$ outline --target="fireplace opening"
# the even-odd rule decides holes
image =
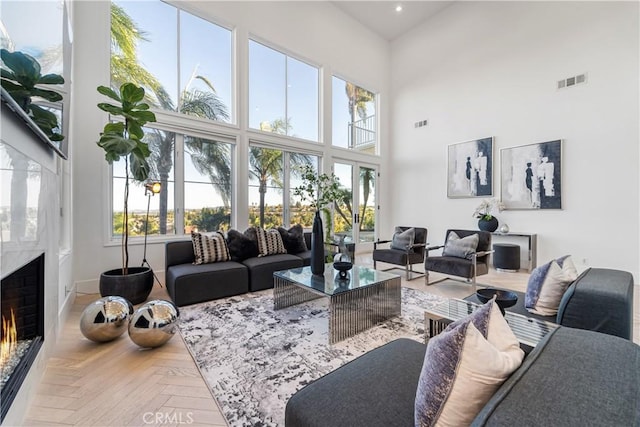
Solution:
[[[1,280],[0,287],[0,305],[2,321],[2,327],[0,343],[0,395],[1,423],[8,411],[44,341],[44,254],[41,255]]]

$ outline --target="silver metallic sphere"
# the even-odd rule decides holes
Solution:
[[[131,303],[124,298],[117,296],[108,296],[99,299],[88,305],[84,310],[80,319],[80,329],[83,335],[90,340],[96,342],[108,342],[122,335],[126,330],[129,317],[133,312],[133,307]]]
[[[175,334],[179,315],[179,310],[172,302],[163,300],[153,300],[143,305],[136,310],[131,318],[128,329],[129,335],[133,342],[142,347],[149,348],[159,347],[164,344]]]

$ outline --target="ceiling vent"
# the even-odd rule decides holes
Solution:
[[[587,75],[588,74],[585,73],[574,76],[564,79],[558,81],[557,84],[557,88],[559,89],[568,88],[574,86],[578,84],[586,83],[587,79]]]

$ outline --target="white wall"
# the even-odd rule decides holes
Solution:
[[[621,269],[633,272],[637,284],[639,269],[639,38],[638,2],[458,2],[391,44],[391,156],[389,164],[393,174],[392,187],[411,189],[389,193],[392,222],[427,226],[431,243],[441,242],[448,227],[477,228],[477,222],[471,215],[480,199],[448,199],[446,195],[446,157],[448,144],[494,135],[494,195],[499,197],[499,153],[502,148],[560,139],[564,139],[562,190],[562,210],[536,211],[504,211],[497,216],[514,231],[538,233],[538,264],[564,254],[572,254],[577,262],[593,266]],[[588,83],[570,89],[556,90],[556,80],[588,72]],[[415,129],[413,122],[428,118],[428,127]]]
[[[179,2],[180,6],[208,14],[212,20],[235,27],[238,46],[237,66],[241,69],[237,88],[240,99],[237,171],[239,177],[246,177],[248,133],[245,129],[247,89],[245,82],[247,74],[247,38],[250,33],[288,52],[323,66],[323,92],[325,100],[330,101],[331,75],[335,73],[366,88],[380,93],[381,105],[379,111],[387,112],[389,75],[389,43],[376,36],[328,2]],[[96,86],[109,84],[109,3],[104,1],[74,2],[74,68],[73,95],[74,109],[72,143],[73,149],[74,273],[79,292],[98,292],[97,280],[101,272],[120,265],[120,246],[108,245],[105,228],[109,215],[106,193],[108,186],[108,168],[102,151],[94,144],[108,116],[97,109],[96,104],[102,100],[96,91]],[[164,238],[150,241],[147,257],[154,270],[161,274],[164,267]],[[237,195],[238,205],[236,226],[240,228],[247,222],[247,185],[239,185]],[[323,131],[326,137],[331,135],[330,102],[326,102],[322,110],[326,116]],[[142,259],[142,244],[130,246],[131,265]],[[388,140],[388,120],[382,120],[380,134],[382,142]],[[324,148],[325,156],[330,152],[329,148]]]

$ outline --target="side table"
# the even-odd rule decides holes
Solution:
[[[436,306],[425,311],[425,343],[432,337],[443,331],[449,323],[463,318],[470,314],[481,306],[473,302],[456,299],[448,299],[448,300]],[[550,332],[560,326],[553,323],[531,318],[512,312],[506,311],[505,315],[505,319],[516,336],[521,343],[531,348],[535,347],[542,338]]]

